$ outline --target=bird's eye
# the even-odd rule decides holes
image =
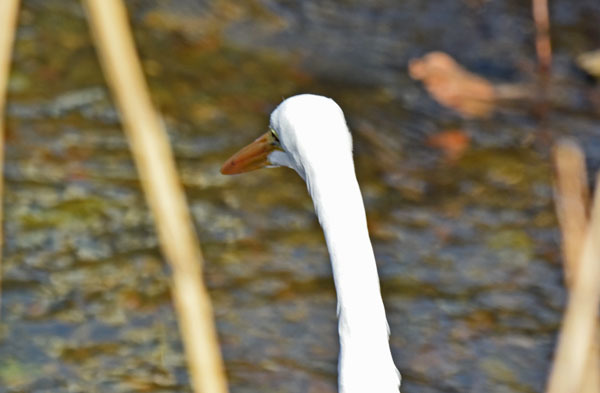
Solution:
[[[269,130],[272,136],[279,145],[280,141],[277,134],[273,128],[269,128]]]

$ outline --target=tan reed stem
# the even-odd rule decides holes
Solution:
[[[87,13],[105,74],[117,102],[146,196],[154,217],[162,250],[173,271],[173,281],[172,290],[193,386],[196,393],[224,393],[228,390],[215,327],[210,299],[201,277],[203,260],[186,202],[182,186],[178,178],[174,159],[165,130],[156,111],[154,110],[136,51],[125,8],[121,0],[85,0]]]
[[[577,271],[584,239],[588,223],[589,197],[584,155],[580,148],[573,141],[563,140],[558,143],[554,152],[554,156],[556,171],[556,186],[555,205],[561,229],[564,259],[565,274],[568,287],[572,287],[574,277]]]
[[[5,113],[6,93],[9,75],[12,54],[12,50],[17,24],[17,19],[20,0],[2,0],[0,3],[0,308],[1,310],[2,268],[2,260],[4,240],[3,221],[3,200],[4,178],[4,151],[5,129]]]
[[[552,59],[552,50],[550,36],[550,21],[549,17],[548,4],[547,0],[533,0],[532,9],[533,7],[533,15],[536,31],[536,50],[540,69],[543,74],[547,75],[550,71]]]
[[[590,222],[585,236],[577,270],[574,274],[571,288],[554,359],[546,393],[579,393],[582,387],[587,364],[590,360],[590,348],[595,345],[596,332],[597,312],[600,301],[600,191],[597,187],[591,212]],[[600,186],[600,174],[596,184]]]
[[[588,223],[589,196],[584,154],[575,142],[568,140],[563,140],[558,143],[554,153],[556,172],[556,186],[555,205],[561,229],[565,275],[568,288],[572,288],[577,271]],[[600,377],[599,338],[597,332],[590,346],[582,383],[578,393],[600,393]],[[598,325],[596,318],[594,332]]]

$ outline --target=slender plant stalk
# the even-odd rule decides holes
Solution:
[[[587,364],[590,358],[590,347],[593,347],[596,336],[596,326],[598,307],[600,300],[600,190],[597,188],[591,211],[590,222],[585,237],[577,271],[575,273],[564,317],[546,393],[579,393],[582,387]],[[600,173],[597,178],[597,185],[600,185]]]
[[[3,221],[3,217],[4,157],[5,121],[5,111],[6,93],[11,61],[14,38],[17,25],[17,20],[19,5],[19,0],[1,0],[0,3],[0,310],[1,306],[2,261],[4,240]]]
[[[540,70],[546,76],[549,72],[551,67],[552,57],[552,50],[550,36],[550,21],[549,17],[548,4],[547,0],[533,0],[532,9],[533,7],[533,15],[536,31],[536,49]]]
[[[556,172],[556,188],[555,203],[562,234],[563,253],[566,282],[569,289],[572,289],[577,272],[588,224],[589,195],[587,181],[587,173],[585,165],[585,158],[583,153],[576,143],[569,140],[563,140],[558,143],[554,153]],[[600,393],[600,377],[599,338],[597,332],[590,346],[582,383],[577,393]],[[596,317],[594,331],[597,330],[598,321]]]
[[[566,281],[569,288],[573,287],[573,280],[577,272],[584,239],[588,224],[589,194],[588,189],[584,155],[580,148],[571,140],[562,140],[557,144],[554,154],[556,173],[556,190],[555,201],[557,214],[561,228],[563,252]]]
[[[153,107],[133,40],[124,5],[121,0],[86,0],[87,13],[105,74],[117,102],[146,196],[155,220],[162,250],[173,271],[173,281],[172,290],[193,386],[196,393],[226,393],[227,385],[214,322],[210,300],[201,275],[202,256],[187,206],[182,186],[178,178],[174,159],[167,136],[157,113]]]

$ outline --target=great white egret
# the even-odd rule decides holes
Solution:
[[[337,296],[338,327],[340,343],[338,370],[339,393],[399,393],[400,375],[393,361],[389,345],[389,330],[381,294],[375,259],[368,232],[364,205],[355,173],[352,152],[352,139],[341,108],[331,99],[321,96],[305,94],[285,99],[271,114],[269,131],[228,159],[221,168],[222,174],[235,174],[265,167],[284,166],[294,169],[305,181],[323,230],[330,255]]]

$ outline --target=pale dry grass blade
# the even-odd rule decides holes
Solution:
[[[178,178],[174,160],[167,136],[157,113],[153,108],[127,18],[126,10],[121,0],[85,0],[88,16],[103,68],[118,105],[146,196],[155,220],[163,253],[172,266],[173,274],[172,290],[192,382],[196,393],[223,393],[228,390],[209,297],[201,276],[202,256],[187,206],[182,186]]]
[[[536,30],[536,50],[540,69],[543,74],[547,74],[550,71],[552,59],[552,50],[550,36],[550,23],[548,7],[548,0],[533,0],[532,9],[533,7],[533,14]]]
[[[0,3],[0,299],[1,301],[2,263],[2,253],[4,241],[3,224],[3,196],[4,180],[3,176],[4,170],[4,149],[5,127],[5,111],[6,93],[9,75],[12,54],[12,50],[17,23],[18,12],[20,0],[2,0]]]
[[[588,223],[589,195],[587,181],[587,174],[584,155],[580,148],[573,142],[569,140],[563,140],[558,143],[554,153],[556,172],[556,193],[555,198],[557,214],[561,229],[563,249],[563,255],[565,262],[565,270],[568,286],[571,287],[573,283],[573,278],[578,269],[579,260]]]
[[[556,191],[555,200],[557,214],[561,228],[565,274],[567,286],[572,289],[574,278],[576,274],[588,224],[589,195],[587,181],[587,174],[584,154],[574,141],[564,140],[558,143],[554,153],[556,172]],[[599,339],[597,333],[589,349],[589,353],[584,372],[583,381],[578,393],[600,393],[600,376]],[[593,331],[597,331],[597,320]]]
[[[564,317],[553,364],[546,393],[579,393],[582,387],[587,363],[590,358],[590,347],[594,346],[596,331],[597,312],[600,301],[600,192],[597,188],[592,207],[588,230],[584,238],[582,251],[578,268],[575,274]],[[600,174],[596,184],[600,186]]]

